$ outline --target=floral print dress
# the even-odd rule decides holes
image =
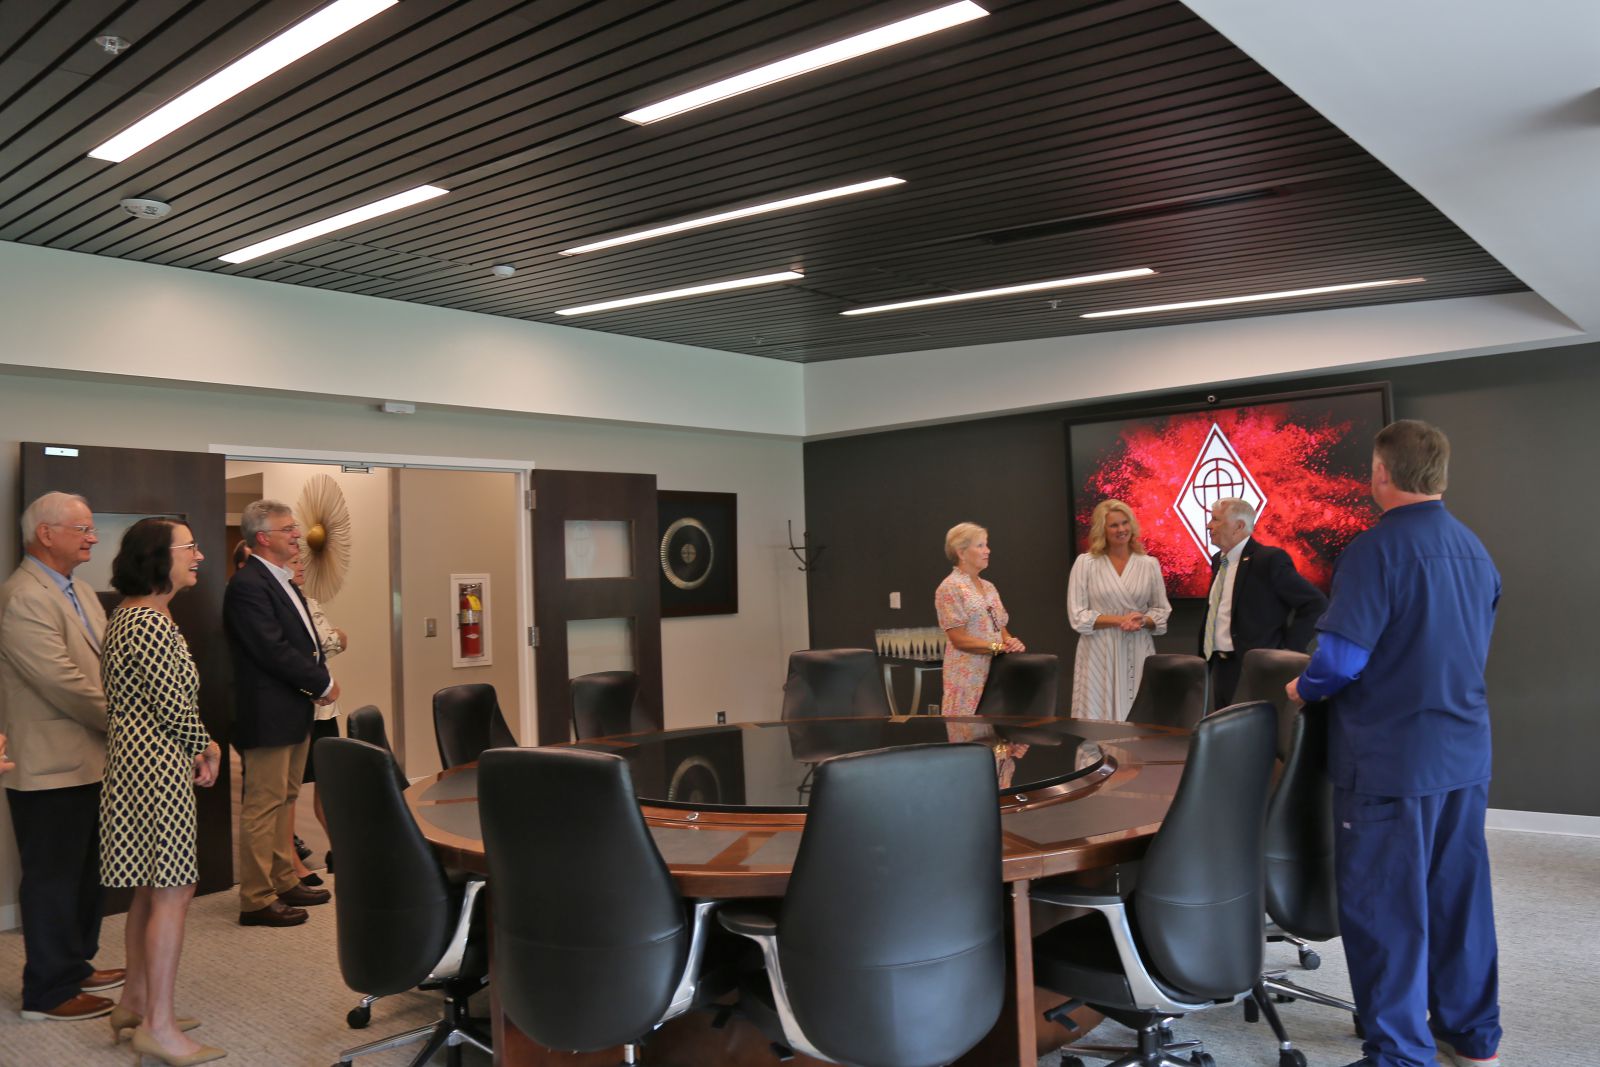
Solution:
[[[937,587],[935,603],[939,627],[943,630],[960,629],[985,643],[1000,642],[1008,617],[995,586],[986,580],[969,576],[957,567]],[[940,712],[946,716],[966,716],[974,713],[986,681],[992,658],[988,653],[971,653],[958,650],[953,643],[946,646],[943,667],[943,699]]]

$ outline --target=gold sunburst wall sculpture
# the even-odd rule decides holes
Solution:
[[[349,568],[352,545],[352,527],[348,507],[338,483],[327,474],[316,474],[303,485],[297,508],[298,516],[303,529],[306,558],[305,593],[322,603],[331,602],[341,589]]]

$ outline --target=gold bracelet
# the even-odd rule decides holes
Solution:
[[[991,642],[989,645],[989,649],[991,656],[996,656],[1001,653],[1002,648],[1001,644],[997,642]]]

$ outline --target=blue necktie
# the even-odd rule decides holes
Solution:
[[[66,592],[82,623],[88,639],[95,651],[99,654],[100,648],[99,639],[93,628],[75,591],[73,585],[69,583],[66,587]]]

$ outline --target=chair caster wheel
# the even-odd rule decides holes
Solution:
[[[348,1027],[352,1029],[364,1029],[370,1024],[371,1016],[370,1007],[357,1007],[350,1010],[347,1014],[346,1019]]]
[[[1217,1067],[1216,1060],[1209,1053],[1201,1052],[1197,1052],[1190,1057],[1190,1063],[1195,1067]]]
[[[1297,1049],[1280,1050],[1279,1067],[1307,1067],[1307,1059],[1303,1052]]]
[[[1064,1055],[1061,1060],[1060,1067],[1085,1067],[1084,1061],[1080,1058],[1076,1056],[1070,1056]]]
[[[1247,1023],[1257,1023],[1260,1019],[1260,1011],[1259,1007],[1253,999],[1243,1001],[1243,1010],[1244,1018]]]
[[[1299,963],[1304,970],[1315,971],[1321,966],[1321,958],[1319,953],[1309,948],[1301,947],[1298,952]]]
[[[1172,1029],[1168,1026],[1162,1026],[1158,1028],[1158,1036],[1163,1045],[1174,1043],[1176,1039]]]

